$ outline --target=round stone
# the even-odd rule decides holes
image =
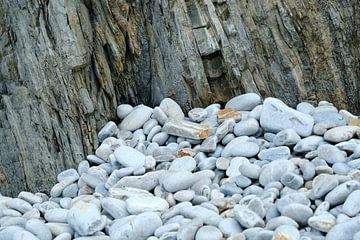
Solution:
[[[223,236],[221,231],[217,228],[213,226],[202,226],[197,232],[195,238],[195,240],[221,240]]]

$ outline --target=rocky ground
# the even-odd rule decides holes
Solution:
[[[330,102],[320,101],[317,107],[303,101],[294,110],[275,97],[263,100],[253,92],[235,97],[228,102],[223,110],[219,104],[213,104],[205,108],[194,108],[185,115],[177,103],[166,97],[158,107],[152,108],[142,105],[134,107],[126,104],[121,105],[116,109],[121,124],[110,121],[100,131],[98,135],[102,143],[93,155],[89,155],[76,169],[68,169],[57,176],[58,183],[52,187],[50,194],[22,192],[15,198],[0,196],[0,240],[74,240],[173,239],[219,240],[223,239],[240,240],[298,240],[322,240],[360,240],[360,119],[345,110],[338,111]]]

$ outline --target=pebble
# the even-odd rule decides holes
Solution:
[[[133,111],[133,107],[131,105],[127,104],[122,104],[117,107],[116,111],[118,118],[122,120]]]
[[[126,200],[126,208],[129,213],[134,215],[139,214],[145,212],[163,212],[169,208],[169,205],[167,201],[160,197],[140,196],[139,197],[133,196],[135,197],[131,197]]]
[[[254,108],[261,103],[261,99],[259,95],[255,93],[247,93],[235,97],[231,99],[226,103],[225,108],[231,108],[240,111],[250,111]]]
[[[82,203],[77,204],[70,209],[67,216],[67,221],[72,228],[78,233],[82,236],[85,236],[93,234],[98,231],[99,231],[104,227],[103,220],[101,217],[99,209],[93,204],[84,202]]]
[[[295,130],[300,137],[307,137],[311,135],[314,123],[314,119],[309,115],[295,110],[289,107],[280,100],[273,98],[266,98],[263,104],[263,108],[260,119],[260,123],[262,128],[266,131],[277,133],[282,130],[291,128]]]
[[[195,181],[195,177],[194,176],[191,172],[187,171],[168,171],[170,172],[164,173],[161,177],[160,182],[166,191],[173,193],[178,191],[187,189],[193,185]]]
[[[180,120],[184,119],[185,116],[181,108],[175,101],[170,98],[164,98],[161,102],[159,106],[162,111],[168,116],[168,118]]]
[[[249,119],[244,120],[237,123],[234,127],[234,134],[237,136],[248,136],[255,135],[259,130],[259,124],[257,120],[253,118],[249,118]]]
[[[234,208],[234,212],[236,220],[244,227],[247,228],[260,227],[264,227],[265,225],[265,223],[262,218],[259,217],[256,213],[245,207],[240,205],[236,205]]]
[[[153,111],[153,109],[143,105],[139,105],[130,113],[123,119],[120,125],[120,129],[123,130],[133,131],[138,129],[143,126],[145,122],[149,120],[151,115]]]
[[[277,146],[291,146],[297,144],[301,139],[301,138],[296,132],[296,131],[290,128],[291,129],[285,129],[277,133],[273,139],[274,144]]]
[[[258,155],[258,156],[260,160],[271,161],[282,159],[288,160],[291,156],[289,147],[284,146],[280,146],[282,147],[277,147],[261,150]]]
[[[213,104],[205,108],[193,108],[187,118],[177,103],[170,99],[164,99],[159,107],[150,108],[143,105],[135,107],[125,104],[118,106],[117,114],[121,122],[109,121],[99,132],[98,137],[102,144],[95,150],[96,155],[88,155],[77,167],[66,170],[53,177],[59,182],[50,189],[50,194],[21,192],[16,199],[0,195],[0,239],[68,240],[72,239],[81,240],[139,239],[148,240],[193,239],[267,240],[297,239],[306,240],[359,239],[360,187],[360,150],[359,127],[354,119],[358,118],[343,110],[339,111],[330,103],[322,100],[316,108],[308,103],[300,103],[295,111],[276,98],[267,98],[261,106],[261,98],[256,94],[244,94],[229,100],[226,109],[221,109],[221,104]]]
[[[360,127],[356,126],[338,126],[340,127],[336,127],[329,130],[324,134],[324,138],[327,142],[328,141],[336,143],[343,142],[349,140],[355,136],[355,135],[360,136]]]
[[[127,167],[131,167],[135,168],[141,166],[143,166],[145,163],[145,155],[142,153],[130,147],[126,146],[119,146],[114,152],[115,157],[116,159],[122,166]]]

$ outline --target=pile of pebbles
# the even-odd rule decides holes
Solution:
[[[179,105],[171,99],[165,97],[158,107],[152,108],[142,105],[134,107],[127,104],[118,105],[117,115],[121,121],[119,125],[110,120],[99,132],[98,137],[101,143],[94,155],[90,155],[75,168],[64,171],[57,176],[58,183],[52,187],[50,194],[22,192],[15,198],[0,196],[0,240],[68,240],[72,239],[81,240],[188,240],[219,240],[223,239],[236,240],[322,240],[360,240],[360,119],[345,110],[339,110],[328,101],[320,101],[317,107],[303,101],[294,110],[277,98],[267,98],[263,101],[257,94],[247,93],[236,97],[227,102],[223,110],[219,104],[213,104],[205,108],[194,108],[185,115]]]

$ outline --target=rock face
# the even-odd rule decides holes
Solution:
[[[338,106],[360,112],[360,86],[358,66],[359,58],[358,24],[360,20],[358,5],[338,0],[322,1],[305,1],[303,5],[292,1],[226,1],[196,0],[154,1],[98,1],[94,0],[74,1],[55,0],[30,2],[26,0],[12,1],[1,0],[0,34],[2,40],[0,46],[0,120],[1,124],[0,137],[0,183],[2,193],[14,195],[23,188],[35,191],[48,189],[55,180],[51,177],[61,170],[76,165],[98,146],[97,132],[108,119],[116,119],[113,110],[118,102],[141,103],[151,106],[170,96],[185,109],[215,102],[226,102],[241,92],[255,92],[264,97],[272,95],[283,99],[288,104],[294,107],[299,99],[328,99]]]

